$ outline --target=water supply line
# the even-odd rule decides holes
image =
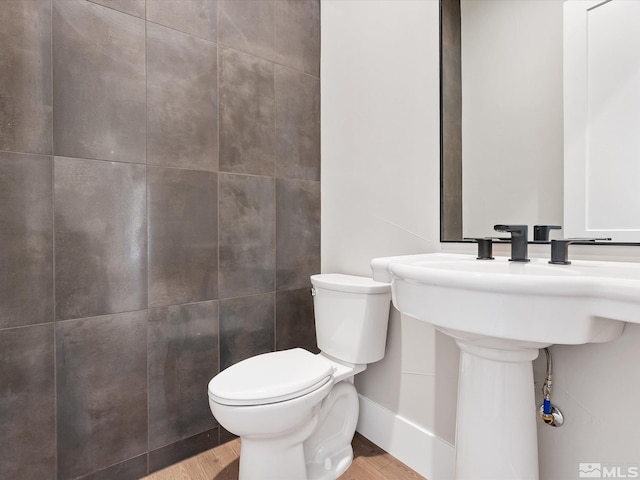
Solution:
[[[543,348],[546,355],[546,362],[547,366],[546,371],[546,377],[542,388],[543,398],[543,402],[539,410],[541,419],[547,424],[554,427],[562,426],[564,422],[564,418],[560,410],[551,403],[553,385],[552,366],[552,359],[551,354],[548,348]]]
[[[552,420],[551,415],[551,399],[553,382],[552,377],[552,358],[548,348],[544,348],[547,363],[546,376],[542,389],[543,397],[543,420],[548,421]]]

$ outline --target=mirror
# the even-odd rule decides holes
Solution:
[[[606,236],[626,242],[640,241],[640,231],[620,234],[618,238],[602,229],[590,228],[585,208],[596,211],[595,206],[582,208],[581,213],[587,219],[577,228],[575,219],[563,218],[575,210],[575,205],[588,204],[590,198],[580,191],[582,202],[565,197],[568,192],[573,195],[575,187],[565,187],[565,149],[574,137],[566,137],[566,71],[563,76],[563,34],[563,0],[506,1],[502,0],[441,0],[441,241],[460,241],[466,237],[496,236],[492,226],[497,223],[528,224],[531,229],[535,224],[564,225],[566,231],[552,231],[551,238],[575,236]],[[581,161],[595,166],[597,161],[586,154]],[[616,173],[619,178],[635,173],[639,168]],[[590,11],[609,2],[591,2]],[[609,181],[610,192],[616,192],[616,182]],[[584,101],[592,105],[594,100],[589,92]],[[624,212],[619,200],[615,210]],[[605,102],[615,95],[608,91]],[[606,154],[599,163],[607,165]],[[628,137],[639,138],[630,131]],[[573,170],[568,170],[574,183]],[[634,187],[632,196],[639,197]]]

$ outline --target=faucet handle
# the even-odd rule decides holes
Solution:
[[[555,239],[551,240],[551,258],[549,262],[550,264],[563,265],[568,265],[572,263],[568,259],[568,246],[571,244],[587,244],[594,243],[598,241],[610,241],[612,238],[570,238],[568,239]]]
[[[493,240],[506,241],[511,240],[506,237],[472,237],[470,238],[464,238],[464,240],[470,240],[476,242],[478,245],[478,251],[477,260],[493,260],[494,258],[492,255],[492,248]]]
[[[534,241],[540,241],[549,242],[549,235],[551,230],[559,230],[563,228],[558,225],[534,225]]]

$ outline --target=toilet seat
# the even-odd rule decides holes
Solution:
[[[273,352],[255,356],[242,361],[222,371],[209,382],[208,391],[211,400],[224,405],[264,405],[293,399],[314,391],[331,381],[335,369],[332,363],[301,348]]]

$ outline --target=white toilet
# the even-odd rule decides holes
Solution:
[[[366,365],[382,359],[384,354],[391,294],[389,284],[376,282],[369,278],[337,274],[311,275],[318,346],[322,353],[316,355],[299,348],[258,355],[240,362],[222,371],[208,383],[209,407],[221,426],[241,437],[240,480],[335,480],[349,467],[353,458],[351,443],[358,419],[359,403],[353,380],[354,375],[366,369]]]

